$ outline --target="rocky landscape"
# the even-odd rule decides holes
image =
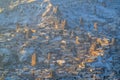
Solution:
[[[0,0],[0,80],[119,80],[120,78],[120,61],[119,63],[120,57],[120,19],[120,0]]]

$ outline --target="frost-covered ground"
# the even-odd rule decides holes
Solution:
[[[50,80],[120,80],[120,61],[119,63],[120,57],[120,17],[120,0],[0,0],[0,76],[0,80],[41,80],[45,79]]]

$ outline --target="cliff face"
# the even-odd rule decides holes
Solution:
[[[98,79],[102,80],[106,79],[108,80],[119,79],[120,69],[119,71],[120,63],[119,65],[120,55],[120,26],[120,0],[0,0],[0,76],[0,80],[4,78],[6,80],[10,80],[14,78],[14,80],[32,79],[32,80],[36,79],[40,80],[44,78],[47,79],[57,80],[55,79],[63,80],[63,79],[67,80],[90,79]]]

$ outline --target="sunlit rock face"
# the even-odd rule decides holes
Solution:
[[[107,80],[115,80],[119,79],[120,69],[119,71],[120,64],[119,66],[120,48],[120,27],[119,4],[118,6],[119,0],[6,0],[1,0],[0,3],[0,79],[11,80],[41,80],[45,79],[52,80],[79,80],[77,79],[84,80],[92,79]]]

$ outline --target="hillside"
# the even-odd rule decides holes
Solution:
[[[120,80],[120,68],[119,70],[120,64],[119,62],[120,58],[120,18],[120,0],[0,0],[0,80],[58,80]]]

